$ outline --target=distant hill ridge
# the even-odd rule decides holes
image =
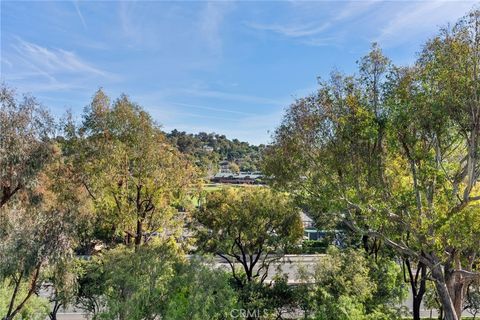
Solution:
[[[178,148],[180,152],[193,156],[197,165],[209,171],[217,171],[220,161],[228,161],[232,167],[238,166],[238,170],[251,172],[259,170],[259,162],[264,145],[252,145],[247,142],[243,142],[236,139],[229,140],[225,135],[201,132],[194,134],[183,131],[179,131],[175,129],[169,133],[165,133],[170,142]]]

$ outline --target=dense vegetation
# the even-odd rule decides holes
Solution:
[[[191,135],[176,131],[166,135],[143,108],[124,95],[113,101],[99,89],[77,122],[68,114],[61,120],[53,119],[42,105],[30,96],[19,97],[13,90],[2,84],[0,96],[0,314],[3,320],[56,318],[63,306],[75,306],[96,319],[216,319],[247,318],[280,319],[294,316],[309,319],[367,320],[400,319],[408,315],[402,304],[409,290],[413,297],[413,319],[420,319],[420,302],[439,310],[441,319],[458,320],[465,309],[478,314],[480,277],[480,223],[478,178],[480,174],[480,11],[473,11],[451,28],[445,29],[426,43],[412,67],[395,67],[376,44],[359,62],[358,74],[349,75],[333,72],[329,80],[320,81],[318,92],[293,102],[275,133],[273,143],[265,149],[213,134]],[[294,275],[280,270],[286,251],[302,248],[301,210],[314,217],[317,227],[343,235],[311,268],[300,267]],[[241,169],[262,164],[271,185],[204,190],[202,180],[220,159],[236,163]]]
[[[229,140],[226,136],[213,133],[207,133],[201,132],[197,134],[190,134],[174,130],[166,135],[173,145],[177,147],[180,152],[193,156],[195,163],[208,172],[213,173],[218,170],[218,166],[221,161],[225,161],[236,164],[241,171],[253,172],[259,169],[261,151],[264,149],[264,145],[255,146],[246,142],[242,142],[237,139]]]
[[[451,28],[441,30],[439,34],[425,44],[415,64],[410,67],[394,66],[377,45],[373,45],[371,52],[359,61],[359,74],[349,76],[334,71],[330,78],[320,82],[318,91],[314,94],[298,100],[290,107],[281,125],[276,131],[274,144],[269,148],[266,163],[267,173],[275,176],[274,185],[290,191],[295,191],[298,201],[310,204],[311,210],[318,213],[317,218],[325,223],[340,223],[356,233],[362,235],[365,250],[376,255],[382,246],[387,246],[407,266],[409,280],[415,300],[414,317],[418,320],[420,302],[424,293],[427,279],[431,280],[445,319],[455,320],[461,317],[470,288],[479,278],[480,231],[479,192],[477,184],[480,173],[479,141],[480,135],[480,11],[473,11]]]

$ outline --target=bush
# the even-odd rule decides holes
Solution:
[[[300,295],[298,298],[299,304],[306,314],[313,314],[316,319],[341,320],[354,319],[358,320],[385,319],[399,319],[402,314],[395,306],[405,297],[406,289],[402,281],[400,268],[393,261],[380,259],[375,262],[362,251],[350,249],[346,250],[330,247],[327,251],[327,255],[320,259],[312,275],[305,272],[304,279],[305,284],[300,285],[297,289]]]
[[[38,296],[33,294],[29,300],[26,303],[18,315],[18,319],[44,320],[48,315],[50,310],[50,306],[47,299]],[[0,282],[0,316],[2,317],[7,314],[8,306],[10,300],[13,292],[13,287],[6,281],[2,281],[4,282]],[[26,295],[28,283],[23,281],[17,294],[17,297],[25,297]],[[17,298],[16,304],[18,304],[19,302]]]

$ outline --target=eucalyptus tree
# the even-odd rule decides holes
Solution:
[[[87,204],[82,201],[82,193],[77,190],[75,184],[70,184],[69,169],[64,163],[61,151],[53,139],[54,129],[54,122],[44,107],[31,96],[24,96],[19,99],[14,91],[3,84],[0,90],[1,107],[0,112],[0,278],[2,283],[7,285],[4,292],[8,292],[7,308],[1,316],[5,319],[11,319],[17,315],[25,313],[29,306],[29,302],[38,289],[44,270],[47,266],[54,267],[60,258],[68,255],[75,240],[75,223],[81,219],[83,210]]]
[[[33,295],[28,301],[19,313],[18,318],[28,319],[35,320],[42,320],[46,319],[50,308],[50,306],[47,299],[37,296]],[[8,307],[8,302],[10,302],[11,288],[9,282],[0,284],[0,315],[6,314]],[[22,296],[25,295],[25,291],[27,290],[28,284],[24,283],[18,290],[18,295]]]
[[[148,239],[149,233],[158,232],[166,236],[171,235],[175,214],[186,201],[186,195],[195,184],[195,171],[188,161],[173,147],[169,144],[164,135],[146,111],[123,95],[112,104],[107,96],[100,89],[94,96],[92,102],[85,110],[81,126],[77,129],[72,122],[67,122],[65,133],[65,151],[76,169],[77,177],[89,194],[95,205],[100,225],[99,229],[107,230],[110,236],[123,235],[127,244],[134,243],[137,248]]]
[[[465,308],[469,313],[473,315],[473,319],[476,319],[476,317],[480,312],[480,281],[475,282],[477,283],[471,283],[468,290]]]
[[[8,307],[2,316],[4,320],[9,320],[22,313],[28,302],[39,290],[45,271],[49,269],[55,269],[61,261],[69,260],[76,241],[76,223],[84,217],[84,213],[89,211],[86,195],[77,185],[70,183],[69,169],[65,166],[59,153],[55,153],[55,157],[37,176],[35,186],[18,192],[15,198],[2,207],[0,230],[0,280],[4,283],[9,283],[11,288],[8,300]]]
[[[197,224],[197,235],[199,248],[207,252],[215,254],[225,260],[231,267],[232,275],[240,287],[253,282],[263,283],[267,276],[270,265],[284,254],[286,246],[295,244],[303,236],[303,229],[300,217],[300,211],[293,203],[291,198],[286,193],[279,193],[263,187],[248,187],[239,189],[229,188],[208,193],[205,202],[195,213],[194,218]],[[238,272],[234,265],[240,265],[244,274]]]
[[[78,295],[80,273],[81,269],[78,260],[73,257],[62,257],[54,265],[47,268],[46,269],[42,278],[43,281],[42,288],[48,292],[48,300],[51,307],[48,316],[50,320],[57,320],[58,312],[62,309],[74,304]]]
[[[36,175],[48,161],[51,157],[52,153],[51,146],[51,139],[53,132],[53,120],[45,108],[40,104],[33,97],[25,95],[22,98],[18,97],[14,90],[9,88],[5,84],[1,84],[0,89],[0,209],[17,193],[34,183]]]
[[[478,144],[480,129],[479,71],[480,47],[480,11],[473,11],[451,28],[443,30],[425,45],[415,66],[411,68],[392,68],[384,76],[380,84],[381,91],[373,90],[374,76],[365,77],[362,72],[372,72],[371,59],[361,60],[359,77],[334,74],[330,80],[321,82],[318,93],[296,101],[289,109],[282,123],[275,133],[274,143],[266,154],[266,171],[274,176],[273,184],[295,191],[299,198],[318,210],[320,221],[342,222],[369,242],[377,240],[389,246],[401,257],[419,262],[427,267],[447,320],[461,318],[465,293],[469,283],[480,276],[474,266],[478,263],[480,231],[477,182],[479,173]]]
[[[175,264],[181,260],[178,248],[173,242],[163,242],[161,243],[135,248],[123,246],[118,246],[114,249],[108,251],[103,256],[93,258],[100,260],[96,263],[101,269],[93,271],[100,274],[104,281],[100,286],[103,290],[97,300],[104,303],[104,307],[97,315],[102,319],[134,320],[153,319],[158,319],[166,307],[170,298],[169,291],[169,285],[175,276]]]

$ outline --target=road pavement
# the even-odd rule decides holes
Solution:
[[[324,255],[317,254],[315,255],[287,255],[271,265],[267,276],[266,281],[271,281],[276,274],[284,274],[288,275],[288,282],[293,285],[301,282],[299,278],[299,271],[302,269],[308,272],[313,272],[316,264]],[[79,312],[75,312],[75,310],[68,310],[58,314],[58,320],[82,320],[87,319],[85,315]],[[230,266],[221,258],[215,258],[214,263],[215,267],[222,268],[228,271],[230,270]],[[434,310],[432,311],[423,307],[422,308],[421,313],[422,317],[428,317],[431,315],[435,318],[438,313]],[[409,294],[408,299],[402,304],[410,310],[412,309],[413,300],[411,294]],[[464,316],[470,316],[470,313],[464,312]]]

